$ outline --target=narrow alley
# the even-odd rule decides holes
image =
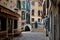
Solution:
[[[14,38],[13,40],[50,40],[48,39],[50,38],[46,37],[45,32],[22,32],[22,36],[20,37],[21,36],[15,37]]]
[[[60,40],[60,0],[0,0],[0,40]]]

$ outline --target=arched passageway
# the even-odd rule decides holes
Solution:
[[[30,31],[30,29],[27,25],[25,28],[25,31]]]
[[[30,24],[26,24],[24,27],[24,30],[27,31],[32,31],[32,28]]]

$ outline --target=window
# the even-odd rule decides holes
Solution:
[[[17,29],[17,20],[14,20],[14,29]]]
[[[42,19],[40,19],[40,22],[42,22]]]
[[[24,23],[23,21],[21,25],[24,25]]]
[[[6,1],[5,3],[4,1],[4,5],[7,5]]]
[[[10,0],[5,0],[8,2]]]
[[[27,0],[25,8],[27,12],[28,10],[30,13],[30,0]]]
[[[47,9],[49,6],[49,0],[47,0]]]
[[[12,33],[12,19],[10,18],[8,18],[8,33]]]
[[[27,12],[26,14],[26,19],[28,19],[29,18],[29,14]]]
[[[39,1],[38,4],[38,6],[42,6],[42,2]]]
[[[38,10],[38,16],[40,16],[40,10]]]
[[[34,18],[32,18],[32,22],[34,22]]]
[[[43,19],[46,14],[46,6],[44,1],[43,8]]]
[[[34,10],[32,10],[32,16],[34,16]]]
[[[17,8],[20,9],[21,9],[21,2],[18,0],[17,1]]]
[[[6,4],[7,6],[7,3]]]
[[[28,13],[26,13],[26,23],[30,23],[30,14]],[[29,21],[28,22],[28,20],[29,20]]]
[[[40,16],[42,16],[42,11],[40,11]]]
[[[25,1],[22,1],[22,2],[21,6],[22,4],[21,8],[24,9],[26,8],[25,5],[26,4]]]
[[[21,18],[23,21],[25,18],[25,13],[26,12],[22,11]]]
[[[40,18],[39,17],[38,22],[40,22]]]
[[[12,2],[12,0],[11,0],[11,4]]]
[[[35,5],[35,3],[36,2],[32,1],[32,5]]]
[[[2,17],[0,17],[0,31],[5,31],[6,29],[6,18]]]

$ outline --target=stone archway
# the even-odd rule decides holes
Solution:
[[[27,25],[25,28],[25,31],[30,31],[30,29]]]
[[[24,27],[24,30],[27,31],[32,31],[32,28],[30,24],[26,24]]]

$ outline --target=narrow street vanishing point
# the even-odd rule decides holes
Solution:
[[[45,32],[22,32],[22,37],[18,36],[20,37],[14,37],[14,39],[12,40],[49,40],[49,38],[45,36]]]

